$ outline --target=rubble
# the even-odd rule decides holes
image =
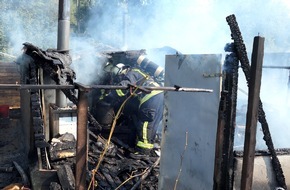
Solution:
[[[103,160],[100,158],[105,149],[108,126],[99,124],[92,115],[88,111],[88,124],[95,129],[96,136],[90,133],[88,160],[88,177],[87,182],[89,186],[92,182],[96,189],[136,189],[142,186],[142,189],[157,189],[158,174],[159,166],[159,155],[154,151],[148,156],[143,156],[135,155],[131,144],[127,144],[127,142],[121,141],[126,138],[131,140],[132,136],[126,136],[131,129],[125,127],[120,130],[119,136],[112,139]],[[41,104],[41,94],[35,88],[30,93],[32,121],[34,132],[34,144],[37,149],[38,162],[40,166],[39,168],[48,171],[56,169],[59,181],[53,181],[50,186],[50,189],[57,189],[62,188],[69,189],[74,188],[71,175],[64,175],[70,173],[75,174],[76,162],[76,141],[70,134],[66,134],[57,138],[51,140],[45,139],[45,132],[44,127],[45,123],[42,117],[43,110]],[[41,84],[36,76],[38,68],[42,68],[45,74],[49,74],[50,78],[58,85],[64,85],[73,84],[73,79],[75,79],[75,73],[69,67],[71,60],[69,54],[63,54],[54,50],[50,50],[44,51],[30,43],[24,43],[25,54],[31,56],[35,62],[30,64],[29,77],[29,84]],[[106,52],[105,54],[111,56],[107,59],[120,59],[120,56],[127,60],[131,60],[132,64],[136,64],[137,58],[144,54],[143,50],[138,51],[117,52]],[[68,89],[62,89],[67,98],[74,104],[78,103],[77,97],[74,90]],[[100,161],[98,160],[102,160],[100,167],[96,170],[96,166]],[[156,69],[154,64],[150,62],[152,66]],[[101,136],[100,131],[105,135]],[[149,60],[142,57],[148,62]],[[156,148],[157,152],[160,149]]]
[[[107,148],[107,151],[97,171],[96,172],[96,167],[105,148],[108,142],[105,138],[100,135],[96,135],[90,131],[90,136],[88,144],[88,161],[87,180],[87,185],[97,190],[110,189],[138,189],[142,187],[142,189],[158,189],[159,161],[160,160],[159,153],[159,148],[155,148],[149,155],[134,154],[134,149],[123,142],[116,137],[114,137]],[[73,189],[73,176],[68,173],[75,173],[75,159],[69,154],[59,154],[66,152],[75,152],[75,139],[71,138],[68,140],[64,141],[69,134],[67,133],[58,138],[58,140],[54,139],[52,140],[49,153],[50,155],[52,169],[58,170],[58,175],[60,181],[66,181],[61,184],[51,183],[51,189],[57,189],[60,185],[63,189],[63,183],[69,189]],[[71,172],[62,172],[64,171],[69,171],[71,168]],[[59,172],[63,175],[60,177]]]

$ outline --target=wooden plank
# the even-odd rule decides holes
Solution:
[[[221,93],[221,98],[219,107],[218,118],[217,132],[216,139],[215,159],[214,174],[214,184],[213,189],[215,190],[219,190],[223,188],[223,186],[224,182],[222,181],[223,175],[221,174],[225,173],[222,171],[223,155],[223,149],[225,138],[224,133],[226,126],[226,119],[224,115],[226,107],[226,95],[225,93]]]
[[[20,79],[14,78],[12,79],[8,79],[5,81],[1,81],[0,79],[0,84],[7,84],[7,85],[11,84],[16,85],[14,84],[19,84],[20,83]],[[0,87],[0,90],[4,90],[5,89],[1,89]]]
[[[3,95],[4,96],[8,96],[4,98],[1,98],[2,102],[4,100],[16,100],[20,99],[19,95],[15,95],[11,96],[10,94],[1,94],[1,97]],[[10,97],[9,98],[9,96],[10,96]]]
[[[9,105],[11,107],[19,107],[20,105],[20,99],[12,99],[8,101],[7,100],[3,101],[4,100],[0,100],[0,105]]]
[[[5,90],[0,90],[0,97],[1,97],[0,101],[0,105],[9,105],[11,107],[19,107],[20,105],[20,92],[15,90],[13,90],[15,91],[11,90],[7,91],[9,90],[3,91]]]
[[[0,73],[16,73],[20,74],[19,68],[18,70],[16,67],[0,67]]]
[[[11,77],[10,78],[16,77],[20,78],[20,74],[15,72],[0,72],[0,77],[9,77],[7,78]],[[1,79],[2,81],[2,78]]]
[[[21,95],[18,93],[0,93],[2,101],[4,99],[10,100],[8,99],[14,99],[19,97]]]
[[[246,122],[245,140],[244,145],[243,167],[242,168],[241,190],[251,190],[252,188],[253,175],[254,163],[255,153],[256,139],[256,135],[258,116],[259,99],[262,73],[262,67],[264,52],[264,38],[262,37],[256,36],[254,39],[252,57],[252,61],[250,75],[249,87],[248,106]]]
[[[15,106],[17,106],[13,104],[17,104],[18,105],[20,100],[21,99],[16,96],[14,97],[2,99],[0,101],[2,105],[5,104],[6,105]]]
[[[12,67],[13,66],[14,67],[19,66],[14,62],[1,62],[0,60],[0,67],[10,67],[8,66]]]
[[[77,108],[78,106],[77,119],[77,139],[76,160],[75,182],[76,183],[75,188],[77,190],[83,190],[87,189],[86,186],[86,180],[87,160],[88,149],[87,144],[87,122],[88,102],[88,98],[86,92],[82,90],[79,91],[78,103]]]
[[[18,67],[20,66],[14,65],[0,65],[0,70],[2,71],[8,69],[6,70],[17,71],[19,70]]]
[[[20,94],[19,90],[6,90],[8,89],[4,90],[5,89],[1,90],[0,89],[0,94],[5,94],[18,95]],[[3,97],[2,96],[2,98],[3,98]]]
[[[6,63],[0,62],[0,84],[16,84],[20,82],[20,77],[19,66],[14,63]],[[0,97],[1,95],[0,105],[8,105],[11,107],[19,107],[20,105],[20,93],[18,90],[14,90],[0,89]]]
[[[4,64],[0,63],[0,70],[2,70],[4,68],[14,69],[18,70],[19,67],[20,66],[14,63],[13,65],[13,63],[9,64],[8,62],[8,64]]]

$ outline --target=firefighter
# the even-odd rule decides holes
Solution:
[[[110,103],[114,105],[119,104],[125,100],[130,94],[130,93],[135,92],[133,95],[133,100],[128,102],[135,105],[128,106],[131,110],[136,117],[136,121],[134,123],[136,131],[136,144],[135,148],[137,153],[148,155],[154,146],[154,141],[157,129],[162,119],[163,113],[163,91],[157,90],[153,90],[146,93],[137,89],[136,92],[132,89],[124,90],[119,89],[111,91],[109,95],[105,97],[105,101]],[[109,64],[105,67],[105,71],[109,71],[115,75],[115,77],[119,78],[119,84],[123,86],[127,86],[131,84],[141,87],[147,86],[158,87],[160,86],[152,77],[137,68],[132,68],[121,63],[120,63],[115,66]],[[136,109],[133,108],[136,107]]]

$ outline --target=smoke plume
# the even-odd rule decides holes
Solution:
[[[149,58],[164,67],[165,54],[173,54],[177,51],[186,54],[223,54],[225,44],[231,42],[230,30],[225,18],[229,15],[235,14],[248,52],[252,51],[253,36],[265,36],[265,52],[264,65],[289,66],[289,58],[280,56],[270,56],[270,53],[289,53],[290,43],[289,35],[290,27],[290,2],[286,0],[240,0],[232,1],[222,0],[218,1],[214,0],[141,0],[137,1],[121,0],[93,0],[96,5],[91,8],[90,17],[85,29],[85,36],[91,36],[88,38],[71,35],[71,51],[74,61],[72,65],[77,75],[77,81],[89,84],[94,77],[98,77],[102,60],[99,60],[95,53],[97,51],[96,44],[103,44],[105,49],[133,50],[146,49]],[[0,29],[7,35],[10,47],[8,52],[14,55],[18,54],[24,42],[30,42],[44,49],[56,47],[58,0],[41,0],[37,1],[27,0],[17,1],[1,0]],[[264,103],[267,116],[275,145],[279,147],[290,147],[290,142],[286,140],[290,134],[289,130],[286,130],[290,122],[287,116],[289,108],[289,94],[288,85],[289,69],[264,69],[262,79],[261,98]],[[242,110],[247,101],[247,96],[239,92],[238,109]],[[247,92],[247,86],[241,71],[239,82],[239,88]],[[246,125],[244,119],[240,125]],[[27,17],[32,18],[29,23]]]

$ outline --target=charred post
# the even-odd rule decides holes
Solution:
[[[224,71],[225,76],[223,80],[223,88],[221,94],[219,109],[218,122],[218,128],[216,138],[215,166],[214,167],[214,185],[213,189],[218,190],[228,190],[232,189],[233,185],[233,169],[234,165],[233,160],[233,150],[236,112],[237,96],[238,72],[238,59],[234,50],[233,44],[227,44],[224,50],[231,53],[226,56],[224,63]]]
[[[276,153],[270,132],[268,123],[266,119],[266,115],[264,111],[263,106],[261,99],[259,100],[258,119],[261,124],[264,136],[263,140],[264,139],[271,155],[272,159],[272,164],[273,168],[276,178],[276,180],[279,186],[285,188],[283,189],[287,189],[285,179],[281,165]],[[237,54],[241,63],[241,67],[243,71],[248,84],[249,84],[250,78],[250,66],[249,61],[247,55],[245,44],[244,44],[238,24],[236,21],[235,15],[231,15],[226,18],[231,30],[232,36],[237,52]]]

